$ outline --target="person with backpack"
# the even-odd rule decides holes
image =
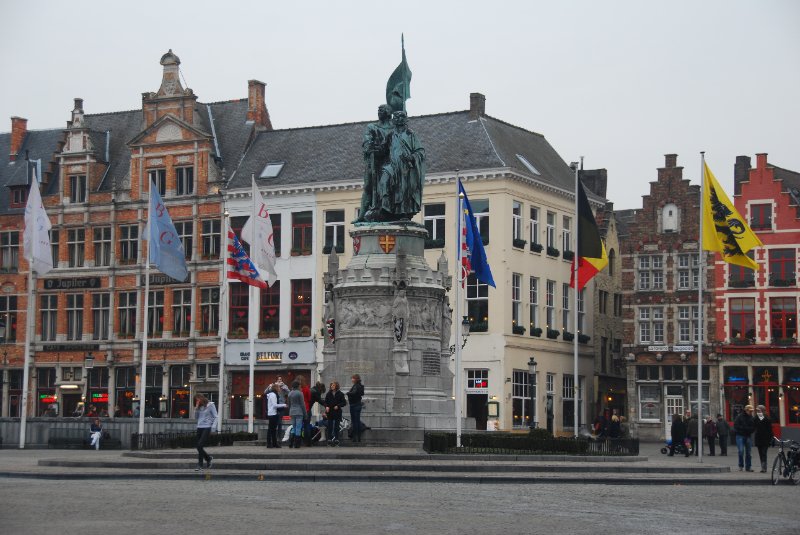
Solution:
[[[708,443],[709,447],[709,456],[715,456],[715,443],[717,435],[717,427],[712,417],[709,415],[703,427],[703,435],[706,439]]]
[[[363,425],[361,421],[361,414],[363,407],[362,399],[364,394],[364,388],[359,374],[355,374],[351,377],[352,383],[352,388],[346,393],[349,404],[351,419],[351,434],[353,442],[361,442],[361,435],[363,431]]]
[[[330,388],[325,397],[325,411],[327,422],[327,441],[330,446],[336,446],[339,442],[338,438],[339,431],[339,427],[342,417],[342,407],[347,405],[344,394],[340,391],[338,382],[334,381],[330,383]]]
[[[289,442],[289,448],[300,448],[300,444],[302,439],[302,434],[306,417],[306,410],[305,401],[302,394],[299,381],[293,381],[291,390],[288,396],[289,414],[291,421],[291,432]]]

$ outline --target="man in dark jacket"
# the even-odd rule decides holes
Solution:
[[[674,414],[671,427],[671,443],[669,456],[674,456],[675,447],[683,443],[686,437],[686,425],[680,414]],[[686,449],[686,458],[690,455],[688,447]]]
[[[695,455],[699,455],[698,442],[698,420],[696,415],[691,415],[691,416],[686,423],[686,436],[690,439],[693,450]]]
[[[721,414],[717,414],[717,420],[716,424],[719,441],[721,456],[727,456],[727,447],[730,434],[730,428],[728,423]]]
[[[359,374],[355,374],[351,377],[352,383],[352,388],[346,393],[348,400],[350,409],[351,421],[351,436],[354,442],[360,442],[363,429],[363,425],[361,421],[361,414],[363,406],[362,400],[364,393],[364,388]]]
[[[715,443],[717,435],[717,430],[716,425],[713,418],[709,415],[703,426],[703,436],[707,441],[709,446],[710,456],[715,456]]]
[[[734,422],[734,431],[736,434],[736,440],[738,451],[739,471],[745,470],[752,473],[751,463],[752,435],[755,429],[755,422],[753,416],[753,405],[747,405],[744,411],[737,416]]]
[[[762,473],[767,473],[767,454],[768,448],[772,445],[773,437],[772,423],[766,412],[764,405],[758,405],[756,409],[756,416],[754,420],[755,425],[754,440],[755,445],[758,449],[760,460]]]

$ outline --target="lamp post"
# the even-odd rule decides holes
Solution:
[[[529,375],[530,412],[530,423],[529,428],[532,430],[538,427],[538,419],[536,411],[537,391],[537,380],[536,371],[537,363],[532,355],[528,361]]]

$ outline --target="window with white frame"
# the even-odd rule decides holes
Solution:
[[[87,184],[85,175],[69,175],[70,189],[70,199],[72,203],[85,203],[87,199]]]
[[[482,242],[485,246],[489,244],[490,228],[489,200],[476,199],[471,201],[471,205],[478,229],[481,236]]]
[[[41,341],[54,341],[56,338],[58,314],[58,295],[42,295],[40,298],[41,335]]]
[[[221,221],[218,219],[206,219],[201,222],[202,227],[202,256],[204,259],[217,258],[219,257],[221,245]]]
[[[532,337],[534,335],[533,330],[539,327],[540,323],[538,311],[538,300],[539,278],[535,277],[530,277],[529,282],[529,333]]]
[[[184,254],[186,259],[191,259],[193,246],[193,221],[175,221],[175,227],[184,249]]]
[[[59,262],[59,249],[60,233],[58,229],[51,229],[49,233],[51,245],[51,251],[53,263],[54,268],[58,268]],[[1,267],[0,271],[2,271]]]
[[[66,299],[67,329],[67,340],[73,341],[82,339],[83,335],[83,314],[84,306],[83,294],[67,294]]]
[[[193,167],[179,167],[175,168],[176,178],[176,195],[190,195],[194,193],[194,178]]]
[[[663,257],[659,255],[646,255],[639,257],[637,275],[640,290],[662,290],[664,286]]]
[[[515,240],[522,240],[522,203],[517,201],[513,201],[512,208],[512,238]]]
[[[92,295],[92,316],[93,320],[92,335],[93,340],[109,340],[110,306],[110,293],[96,293]]]
[[[466,389],[469,391],[484,391],[488,390],[488,377],[489,369],[467,369],[467,376]]]
[[[571,236],[571,217],[563,216],[562,223],[562,246],[564,251],[573,251],[572,247]]]
[[[640,343],[653,343],[655,344],[664,343],[664,312],[663,307],[649,307],[645,306],[639,308],[639,339]]]
[[[162,198],[166,195],[166,169],[149,169],[148,172],[148,176],[150,183],[155,183],[157,189]]]
[[[555,330],[555,310],[554,306],[555,298],[555,281],[547,280],[546,283],[546,325],[548,329]]]
[[[172,291],[172,296],[173,300],[172,305],[173,327],[172,332],[173,336],[189,336],[190,332],[192,303],[192,293],[191,289],[180,289]]]
[[[678,289],[682,290],[691,289],[697,289],[699,282],[699,259],[697,254],[682,254],[678,256]]]
[[[562,323],[561,323],[563,331],[570,331],[570,288],[568,283],[562,283]]]
[[[119,334],[128,337],[136,334],[136,324],[137,292],[132,291],[130,292],[122,292],[118,294],[118,300],[117,307],[119,318]]]
[[[540,244],[540,237],[539,233],[540,229],[539,224],[539,207],[530,207],[530,241],[531,245],[536,244]]]
[[[556,219],[556,214],[548,211],[546,215],[546,246],[549,248],[555,248],[555,237],[556,229],[555,225]]]
[[[138,254],[139,230],[137,225],[124,225],[120,227],[119,243],[120,241],[120,261],[123,263],[131,263],[136,262]]]
[[[19,231],[11,231],[9,232],[0,232],[0,272],[17,272],[19,267]],[[57,257],[54,257],[54,263],[57,262]]]
[[[520,370],[513,370],[512,375],[512,426],[515,428],[526,428],[530,426],[530,397],[529,372]]]
[[[651,385],[639,385],[639,421],[660,421],[661,417],[661,387],[656,384]]]
[[[111,227],[95,227],[93,230],[93,235],[94,259],[95,267],[106,266],[110,266],[111,252]]]
[[[215,379],[219,377],[219,363],[205,363],[203,364],[197,364],[196,367],[197,378],[202,380],[207,379]]]
[[[512,273],[512,327],[520,326],[521,316],[521,274],[516,273]]]
[[[325,235],[324,250],[329,252],[334,249],[339,253],[344,253],[344,239],[345,233],[344,210],[327,210],[324,214],[325,227],[324,229]]]
[[[423,206],[423,222],[428,233],[428,242],[436,242],[437,245],[444,246],[446,233],[445,228],[446,218],[446,208],[444,203],[438,203],[434,204],[427,204]]]
[[[467,289],[466,294],[468,319],[470,323],[470,330],[477,332],[486,332],[488,328],[489,299],[488,298],[488,285],[479,281],[473,272],[467,279]]]
[[[85,230],[82,228],[75,228],[67,230],[68,260],[68,267],[83,267],[85,259]]]
[[[578,322],[576,331],[579,333],[584,333],[585,305],[585,288],[578,292]]]
[[[562,424],[564,428],[574,428],[575,402],[575,390],[574,375],[562,375],[563,382],[562,385]],[[579,376],[578,379],[579,381],[577,391],[578,409],[578,426],[580,427],[583,423],[583,377]]]
[[[12,343],[16,341],[17,337],[17,296],[4,296],[0,295],[0,344]]]
[[[699,310],[697,305],[678,306],[678,335],[679,343],[694,343],[698,341],[700,336],[699,327]]]
[[[700,417],[705,418],[710,415],[710,389],[709,384],[703,384],[701,389],[702,393],[702,398],[701,402],[702,404]],[[689,385],[689,407],[693,415],[698,415],[697,385]]]
[[[546,393],[553,395],[555,394],[555,374],[551,373],[546,373]]]
[[[164,290],[156,290],[154,291],[150,291],[147,315],[148,327],[148,337],[161,337],[163,332],[164,322]]]
[[[217,334],[219,326],[219,301],[220,293],[219,288],[201,288],[201,334],[212,335]]]

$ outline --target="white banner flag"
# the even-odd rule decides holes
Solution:
[[[24,254],[31,266],[31,269],[39,275],[45,275],[53,269],[53,260],[49,232],[52,226],[43,205],[38,182],[34,181],[31,186],[25,211],[24,219],[25,227],[23,237]]]
[[[273,229],[269,213],[253,176],[252,181],[252,192],[254,207],[253,215],[248,220],[242,229],[242,239],[248,242],[251,246],[250,257],[263,277],[270,286],[277,280],[277,274],[275,268],[276,260]]]

